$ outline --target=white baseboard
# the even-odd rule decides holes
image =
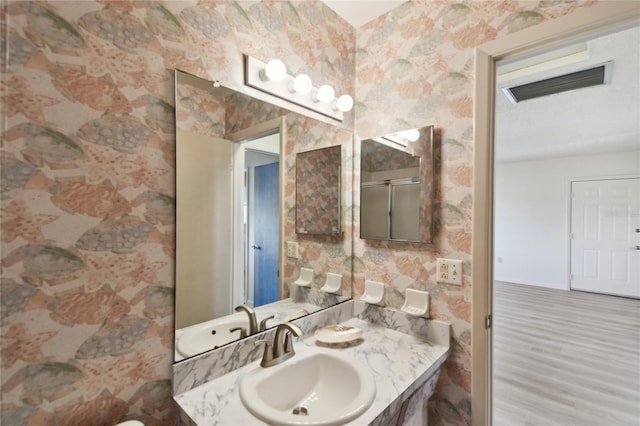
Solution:
[[[534,281],[523,279],[511,277],[494,277],[494,281],[500,281],[510,283],[521,284],[542,287],[563,290],[570,290],[566,284],[555,284],[551,283]]]

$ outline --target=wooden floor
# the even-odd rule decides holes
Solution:
[[[544,426],[640,426],[640,300],[580,292],[573,292],[497,282],[494,287],[493,400],[493,426],[539,425]]]

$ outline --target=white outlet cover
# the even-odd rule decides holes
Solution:
[[[449,278],[446,282],[450,284],[458,285],[462,285],[462,260],[448,260]]]
[[[462,260],[451,259],[437,258],[436,277],[436,281],[438,282],[456,285],[462,285]],[[441,278],[442,266],[447,265],[447,278]]]
[[[298,249],[298,244],[295,242],[288,241],[286,244],[286,251],[287,257],[295,258],[299,258]]]

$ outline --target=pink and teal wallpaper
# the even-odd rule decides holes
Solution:
[[[151,426],[172,424],[171,389],[175,230],[175,147],[173,70],[177,68],[236,89],[242,86],[242,53],[264,60],[279,56],[294,72],[305,71],[316,81],[329,80],[340,93],[355,93],[356,141],[354,150],[342,147],[350,170],[359,170],[359,139],[433,123],[440,130],[436,153],[436,238],[434,246],[371,243],[354,238],[355,297],[361,294],[365,277],[389,284],[388,306],[399,308],[406,287],[427,288],[432,296],[432,317],[452,322],[453,349],[432,402],[430,420],[433,424],[470,425],[470,300],[471,198],[474,47],[484,42],[589,6],[596,0],[560,1],[411,1],[356,31],[319,1],[199,1],[67,0],[22,2],[13,0],[0,4],[2,122],[0,154],[1,273],[0,421],[8,425],[112,424],[134,416]],[[344,256],[351,254],[343,239],[309,240],[300,237],[302,259],[288,264],[284,274],[295,278],[300,262],[326,258],[326,267],[344,268]],[[434,284],[435,258],[442,256],[464,260],[464,286],[452,287]],[[317,148],[318,131],[302,120],[291,119],[286,130],[297,139],[296,147],[287,148],[287,159],[299,151]],[[358,201],[359,177],[349,175],[343,192]],[[287,235],[293,235],[295,205],[288,204]],[[285,182],[287,197],[294,197],[294,179]],[[334,128],[347,141],[352,132]],[[295,169],[295,162],[286,160],[287,171]],[[353,233],[358,236],[357,205]]]
[[[340,187],[342,163],[340,147],[331,147],[298,153],[296,160],[296,225],[297,232],[302,233],[325,235],[341,232],[340,204],[341,194]]]
[[[329,79],[340,92],[353,92],[355,31],[321,3],[198,1],[58,1],[2,2],[0,11],[2,124],[0,193],[1,227],[1,392],[0,423],[10,425],[109,425],[134,417],[152,426],[172,424],[171,383],[173,348],[175,205],[175,153],[174,68],[239,88],[242,81],[242,53],[266,60],[275,55],[298,69]]]
[[[359,175],[354,182],[354,296],[362,294],[365,278],[388,284],[386,296],[387,306],[398,309],[403,305],[406,287],[428,290],[431,296],[430,317],[452,323],[452,351],[442,371],[436,391],[429,404],[429,422],[433,425],[471,425],[471,270],[472,212],[474,48],[483,43],[573,12],[579,8],[593,5],[595,1],[505,1],[409,1],[358,30],[356,52],[356,153],[360,152],[359,138],[366,139],[398,130],[433,125],[436,129],[435,155],[436,159],[435,180],[434,245],[425,245],[367,241],[359,239]],[[434,282],[437,257],[462,259],[464,276],[462,288]],[[359,157],[355,155],[355,170],[360,170]]]

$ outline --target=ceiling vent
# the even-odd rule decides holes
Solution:
[[[517,86],[502,88],[505,94],[514,104],[522,101],[541,97],[563,92],[584,88],[608,83],[610,75],[611,62],[584,70],[529,83]]]

